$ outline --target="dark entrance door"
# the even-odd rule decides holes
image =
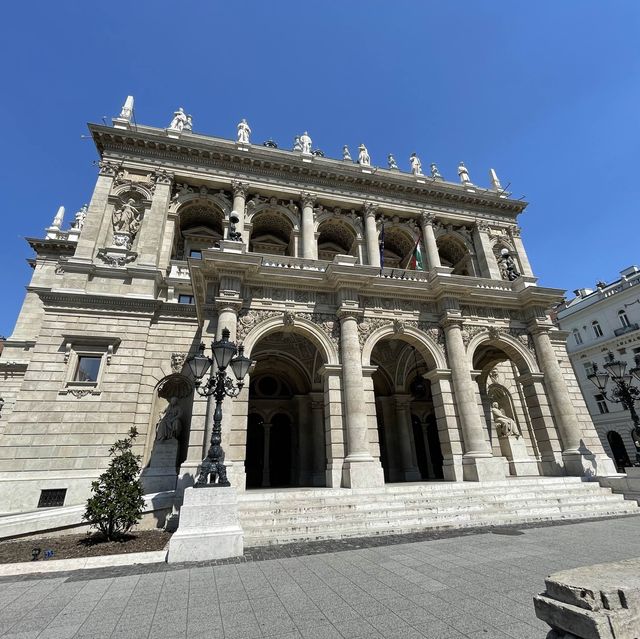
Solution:
[[[260,415],[253,413],[249,415],[247,423],[247,436],[245,461],[246,483],[247,488],[258,488],[262,486],[263,474],[264,452],[264,442],[263,421]]]
[[[433,468],[434,479],[443,479],[443,457],[439,437],[436,419],[434,415],[432,414],[427,416],[426,421],[427,441],[432,468]]]
[[[624,472],[624,468],[631,466],[631,464],[622,439],[619,433],[615,431],[609,431],[607,434],[607,438],[611,448],[616,466],[619,472]]]
[[[270,461],[270,482],[272,487],[282,487],[291,485],[292,481],[291,450],[291,424],[288,416],[283,414],[279,414],[273,417],[271,426],[269,459]]]
[[[427,450],[426,450],[424,434],[421,421],[416,415],[411,415],[413,434],[417,463],[421,478],[426,480],[430,478],[429,466],[427,458]]]

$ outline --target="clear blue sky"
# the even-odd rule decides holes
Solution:
[[[640,1],[555,0],[359,1],[210,1],[56,2],[42,1],[6,4],[0,29],[3,72],[1,180],[3,185],[4,246],[0,258],[4,281],[0,334],[10,335],[32,271],[24,260],[32,254],[23,236],[41,236],[61,203],[67,208],[67,223],[79,206],[90,199],[96,173],[94,143],[81,139],[86,123],[116,116],[127,93],[135,96],[137,122],[164,128],[179,105],[193,115],[196,132],[232,138],[239,118],[247,117],[256,143],[271,137],[288,148],[294,135],[307,129],[314,141],[328,156],[339,157],[342,145],[366,142],[374,164],[384,165],[387,153],[393,152],[405,171],[411,151],[417,151],[425,167],[435,161],[446,179],[456,179],[457,162],[464,160],[475,183],[487,185],[490,166],[517,197],[524,195],[531,204],[520,219],[530,259],[542,284],[571,290],[616,277],[619,270],[640,260],[637,249],[640,184],[637,165],[640,136]]]

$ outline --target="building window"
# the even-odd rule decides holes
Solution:
[[[585,374],[588,376],[594,373],[593,362],[584,362],[583,365],[585,370]]]
[[[625,310],[620,310],[618,313],[619,320],[622,327],[626,328],[630,326],[630,322]]]
[[[196,259],[202,259],[202,251],[197,249],[191,249],[189,253],[189,257]]]
[[[575,341],[577,345],[581,345],[583,342],[582,338],[578,330],[579,329],[573,329],[573,334]]]
[[[609,410],[605,399],[603,395],[602,394],[598,394],[594,396],[600,413],[603,414],[609,413]]]
[[[603,332],[599,323],[596,319],[592,322],[592,326],[595,337],[598,338],[603,336]]]
[[[74,379],[74,381],[81,382],[90,382],[97,383],[102,360],[102,356],[94,356],[80,355],[78,358],[78,362]]]
[[[58,507],[63,506],[66,495],[66,489],[42,489],[37,507],[39,508]]]
[[[183,294],[179,294],[178,299],[178,303],[183,304],[194,304],[194,297],[193,295]]]

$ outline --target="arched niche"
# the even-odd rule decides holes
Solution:
[[[317,232],[318,254],[319,259],[323,260],[332,261],[336,255],[340,254],[347,255],[355,255],[357,251],[356,240],[357,235],[353,227],[338,219],[331,218],[319,223]]]
[[[452,269],[454,275],[474,276],[478,273],[472,250],[466,241],[457,233],[450,232],[440,235],[436,241],[441,264]]]
[[[249,248],[253,252],[275,255],[285,255],[292,256],[294,252],[294,245],[293,236],[294,226],[289,216],[279,210],[273,209],[262,209],[253,215],[250,230]]]
[[[384,245],[383,249],[384,263],[384,267],[395,268],[405,268],[416,244],[417,236],[410,234],[404,227],[393,225],[386,225],[384,233]]]
[[[185,259],[190,256],[195,257],[194,252],[200,252],[205,249],[213,247],[223,237],[224,229],[224,211],[210,201],[197,199],[188,203],[178,209],[178,218],[177,231],[174,236],[173,257],[177,259]]]

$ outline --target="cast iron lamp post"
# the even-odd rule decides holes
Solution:
[[[594,372],[587,377],[598,389],[606,401],[621,404],[623,408],[629,410],[634,425],[631,431],[632,438],[636,447],[636,464],[640,464],[640,451],[636,442],[640,441],[640,419],[634,407],[636,400],[640,399],[640,389],[632,384],[632,378],[640,382],[640,354],[636,355],[635,360],[636,365],[627,372],[627,362],[615,359],[612,353],[608,352],[604,366],[605,372],[599,372],[597,364],[593,365]],[[607,394],[606,388],[610,378],[616,386]]]
[[[229,341],[230,331],[223,328],[221,339],[211,343],[213,359],[204,354],[205,344],[200,345],[198,354],[187,361],[195,380],[196,391],[202,396],[213,396],[215,400],[211,438],[211,444],[206,457],[202,462],[199,475],[195,484],[196,487],[216,486],[230,486],[226,473],[224,462],[225,456],[221,443],[222,403],[225,397],[237,397],[244,385],[244,379],[253,362],[244,355],[244,347]],[[202,385],[202,379],[215,362],[217,369],[210,372],[208,380]],[[235,384],[226,371],[229,365],[237,381]]]

